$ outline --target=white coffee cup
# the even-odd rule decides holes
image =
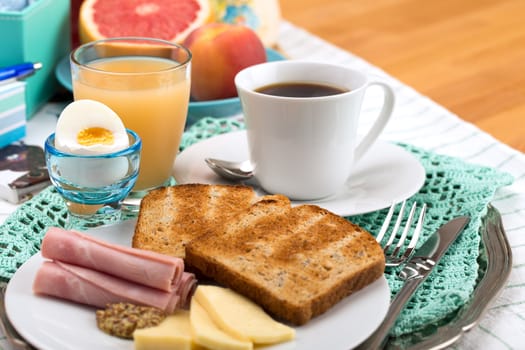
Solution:
[[[235,82],[241,102],[245,120],[250,158],[254,166],[255,178],[266,192],[283,194],[295,200],[312,200],[329,196],[341,190],[350,176],[355,162],[362,158],[377,139],[390,119],[395,101],[394,91],[383,82],[369,80],[365,74],[344,66],[317,62],[288,60],[264,63],[246,68],[236,75]],[[332,86],[348,91],[329,96],[315,97],[287,97],[270,95],[256,91],[265,86],[284,83],[310,83]],[[357,133],[362,103],[367,89],[372,86],[380,86],[384,91],[384,102],[377,118],[367,134],[359,140]]]

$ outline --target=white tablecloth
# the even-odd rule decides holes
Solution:
[[[391,84],[395,89],[397,101],[393,118],[381,138],[387,140],[405,142],[438,153],[457,157],[469,162],[490,166],[509,173],[515,177],[515,184],[498,190],[492,204],[501,212],[506,234],[511,246],[513,255],[513,268],[507,284],[499,295],[490,305],[478,325],[461,338],[452,348],[459,349],[525,349],[525,155],[503,144],[475,126],[462,120],[457,116],[421,94],[363,60],[320,39],[307,32],[284,21],[281,27],[279,47],[289,59],[303,59],[321,61],[346,65],[369,73]],[[50,104],[43,108],[28,124],[28,136],[26,142],[30,144],[42,144],[45,137],[53,131],[59,106]],[[373,117],[377,111],[377,97],[373,90],[364,102],[364,114]],[[16,206],[0,201],[0,222],[15,210]],[[0,348],[10,349],[4,337],[0,334]],[[525,138],[525,125],[515,125],[522,129]],[[368,126],[365,121],[363,129]]]

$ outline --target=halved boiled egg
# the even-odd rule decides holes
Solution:
[[[55,147],[62,152],[80,155],[96,155],[113,153],[126,148],[129,146],[129,139],[122,121],[118,115],[110,108],[106,105],[100,102],[87,99],[75,101],[66,106],[60,115],[56,125],[55,138]]]
[[[56,127],[54,145],[56,149],[69,155],[56,161],[55,167],[62,178],[73,186],[95,188],[110,186],[124,177],[129,171],[129,162],[125,156],[105,156],[129,147],[129,138],[123,123],[117,114],[105,104],[97,101],[85,99],[75,101],[66,106],[60,115]]]

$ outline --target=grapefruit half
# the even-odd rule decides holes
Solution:
[[[106,0],[84,0],[79,12],[79,37],[81,43],[113,37],[134,36],[158,38],[178,43],[182,42],[189,33],[203,24],[209,21],[211,12],[208,0],[128,0],[124,1]]]

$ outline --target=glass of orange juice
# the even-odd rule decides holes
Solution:
[[[190,92],[190,79],[191,53],[186,47],[167,41],[149,38],[126,37],[101,40],[84,44],[73,51],[70,57],[74,99],[90,99],[99,101],[107,105],[119,115],[127,128],[136,131],[141,138],[143,145],[139,175],[132,193],[139,198],[152,189],[169,184],[175,159],[186,121]]]

